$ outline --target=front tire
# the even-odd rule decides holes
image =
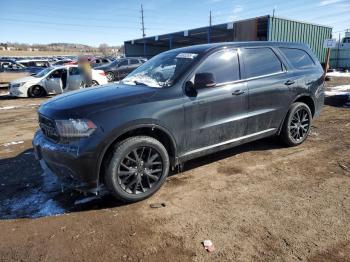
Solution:
[[[297,102],[292,104],[284,121],[280,136],[282,140],[286,145],[291,146],[296,146],[302,144],[307,138],[310,132],[311,125],[312,121],[312,114],[310,109],[305,103]]]
[[[42,97],[46,95],[46,93],[45,89],[41,86],[36,85],[38,86],[33,86],[29,88],[28,92],[28,96],[30,97],[37,98]]]
[[[105,179],[106,185],[110,192],[119,200],[126,202],[136,202],[149,197],[155,193],[164,183],[169,172],[170,163],[168,153],[164,146],[157,140],[151,137],[143,136],[136,136],[127,139],[117,144],[110,161],[107,165],[107,169],[105,175]]]

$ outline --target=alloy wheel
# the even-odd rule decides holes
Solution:
[[[119,165],[117,173],[117,181],[124,191],[130,194],[140,194],[145,193],[157,184],[160,180],[163,173],[163,161],[161,156],[159,152],[155,149],[151,147],[139,147],[134,149],[125,155]]]
[[[289,126],[289,130],[291,138],[296,142],[298,142],[303,141],[306,137],[308,133],[310,126],[310,116],[307,110],[303,108],[301,108],[296,111],[295,112],[291,120],[291,122]]]
[[[108,72],[106,75],[108,81],[110,82],[114,80],[114,76],[112,72]]]

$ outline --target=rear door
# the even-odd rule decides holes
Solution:
[[[294,73],[298,79],[298,87],[291,90],[293,93],[293,97],[297,96],[297,94],[307,91],[309,91],[314,94],[316,90],[323,86],[323,70],[319,62],[315,60],[317,58],[312,58],[309,53],[302,49],[294,48],[280,47],[279,49],[286,58],[290,66],[294,68]]]
[[[140,60],[138,59],[129,59],[129,68],[128,72],[129,71],[128,73],[132,72],[134,70],[140,66],[141,64]]]
[[[116,71],[117,80],[120,80],[124,78],[128,73],[129,67],[128,69],[129,65],[128,59],[125,59],[121,61],[118,64],[117,73]]]
[[[247,105],[247,96],[246,83],[240,81],[240,71],[237,50],[233,49],[217,52],[207,57],[194,73],[213,73],[217,85],[215,87],[198,89],[196,96],[189,96],[185,106],[185,117],[187,132],[187,150],[191,151],[200,149],[206,147],[212,147],[228,141],[245,135],[247,123],[246,119]]]
[[[247,134],[251,135],[263,133],[273,132],[277,130],[282,122],[287,111],[290,100],[290,89],[295,83],[295,79],[292,73],[288,72],[280,57],[276,53],[274,49],[267,47],[256,47],[252,48],[243,48],[242,51],[243,65],[242,76],[247,82],[249,95],[248,98],[248,130]]]

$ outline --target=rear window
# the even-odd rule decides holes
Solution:
[[[296,69],[302,69],[311,67],[315,65],[314,61],[312,59],[308,53],[303,50],[299,49],[285,48],[280,48],[280,49],[290,62]]]
[[[243,53],[244,63],[244,78],[249,78],[267,75],[281,72],[283,71],[283,67],[281,62],[274,52],[269,48],[246,48]]]

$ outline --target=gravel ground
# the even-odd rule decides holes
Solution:
[[[350,108],[325,106],[320,118],[315,121],[309,138],[303,145],[293,148],[285,148],[274,138],[262,140],[185,163],[183,172],[171,175],[162,189],[150,199],[131,205],[124,205],[115,201],[108,195],[97,198],[62,189],[54,177],[43,174],[32,153],[31,140],[37,125],[36,110],[39,104],[47,99],[11,99],[2,94],[0,101],[0,261],[253,261],[350,261]],[[349,79],[334,77],[326,86],[349,85]],[[208,238],[214,243],[215,252],[207,253],[200,242]],[[150,204],[165,203],[165,207],[151,208]]]

